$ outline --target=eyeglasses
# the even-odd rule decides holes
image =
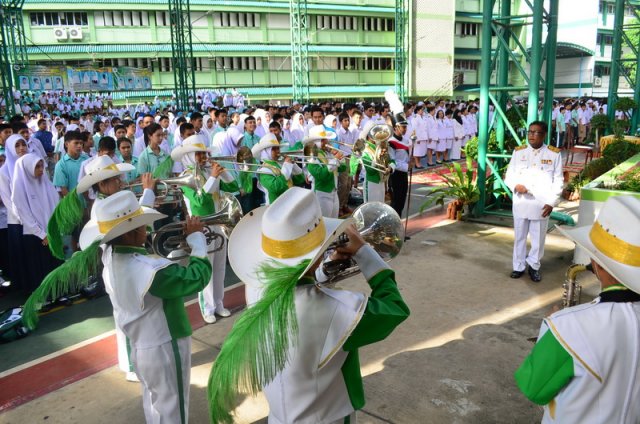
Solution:
[[[528,135],[541,135],[545,134],[544,132],[540,131],[533,131],[529,130],[528,133]]]

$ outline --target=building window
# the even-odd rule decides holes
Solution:
[[[477,36],[478,32],[479,24],[470,22],[457,22],[456,25],[456,35],[464,37],[469,36]]]
[[[454,70],[464,71],[467,70],[477,70],[478,68],[479,61],[473,60],[455,60],[454,63]]]
[[[292,69],[291,65],[291,61],[289,57],[272,57],[268,59],[268,69],[274,71],[289,71]]]
[[[614,14],[615,12],[615,4],[611,3],[607,3],[607,13],[610,14]]]
[[[393,58],[368,57],[362,60],[362,68],[360,69],[367,70],[394,70],[394,62]]]
[[[356,58],[350,57],[340,57],[342,58],[338,58],[338,67],[337,65],[338,70],[357,70],[358,68],[358,61]]]
[[[87,12],[34,12],[30,14],[31,26],[88,26]]]
[[[243,70],[262,70],[262,58],[256,57],[219,57],[215,59],[215,63],[216,71]]]
[[[95,25],[98,27],[145,27],[149,26],[149,15],[147,11],[94,11]]]
[[[597,45],[612,45],[613,43],[613,35],[612,35],[600,33],[597,36]]]
[[[357,30],[358,28],[357,21],[358,23],[358,18],[349,16],[338,16],[316,15],[316,26],[318,30]]]
[[[594,76],[601,77],[606,76],[610,76],[611,68],[609,64],[596,64],[594,70]]]
[[[214,25],[218,27],[247,28],[253,28],[260,27],[260,14],[256,13],[247,13],[225,12],[216,12],[214,15]]]
[[[363,17],[363,29],[366,31],[386,31],[388,32],[395,31],[395,23],[393,18],[385,18],[367,17]]]

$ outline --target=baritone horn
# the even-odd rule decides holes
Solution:
[[[573,264],[569,266],[566,272],[565,281],[563,284],[562,308],[572,307],[579,304],[581,295],[582,287],[577,281],[577,275],[582,272],[587,271],[592,272],[593,270],[591,265]]]
[[[357,230],[367,243],[371,245],[381,258],[387,262],[396,257],[400,252],[404,243],[404,230],[401,218],[393,208],[381,202],[368,202],[355,209],[352,216]],[[353,259],[343,260],[331,260],[330,257],[334,250],[349,241],[345,233],[329,246],[324,255],[325,259],[322,265],[322,270],[328,279],[324,284],[331,284],[359,273],[360,269]]]
[[[224,238],[228,238],[232,230],[242,217],[242,209],[240,204],[234,196],[228,193],[221,193],[220,201],[218,203],[218,212],[207,216],[200,217],[200,221],[204,224],[203,232],[205,236],[207,244],[207,252],[212,253],[221,250],[224,245]],[[152,234],[152,248],[154,253],[158,255],[175,261],[180,260],[189,256],[190,249],[186,241],[184,230],[185,221],[165,225]]]

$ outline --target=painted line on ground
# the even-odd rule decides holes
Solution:
[[[109,368],[117,364],[117,352],[115,330],[111,330],[97,336],[20,365],[0,373],[0,386],[12,389],[0,392],[0,413],[12,409]],[[429,210],[422,214],[418,212],[410,215],[407,234],[412,235],[417,233],[446,219],[445,214],[428,214]],[[225,288],[225,304],[229,309],[238,310],[245,306],[244,291],[244,284],[240,282]],[[189,319],[194,331],[205,325],[196,298],[185,302]]]

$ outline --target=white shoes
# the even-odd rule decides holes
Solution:
[[[130,382],[138,382],[140,381],[136,373],[132,371],[130,371],[126,373],[126,380]]]
[[[227,309],[223,307],[219,307],[215,309],[215,314],[223,318],[228,317],[231,315],[231,312]]]
[[[208,324],[212,324],[216,322],[216,318],[215,315],[207,315],[203,314],[203,320]]]

